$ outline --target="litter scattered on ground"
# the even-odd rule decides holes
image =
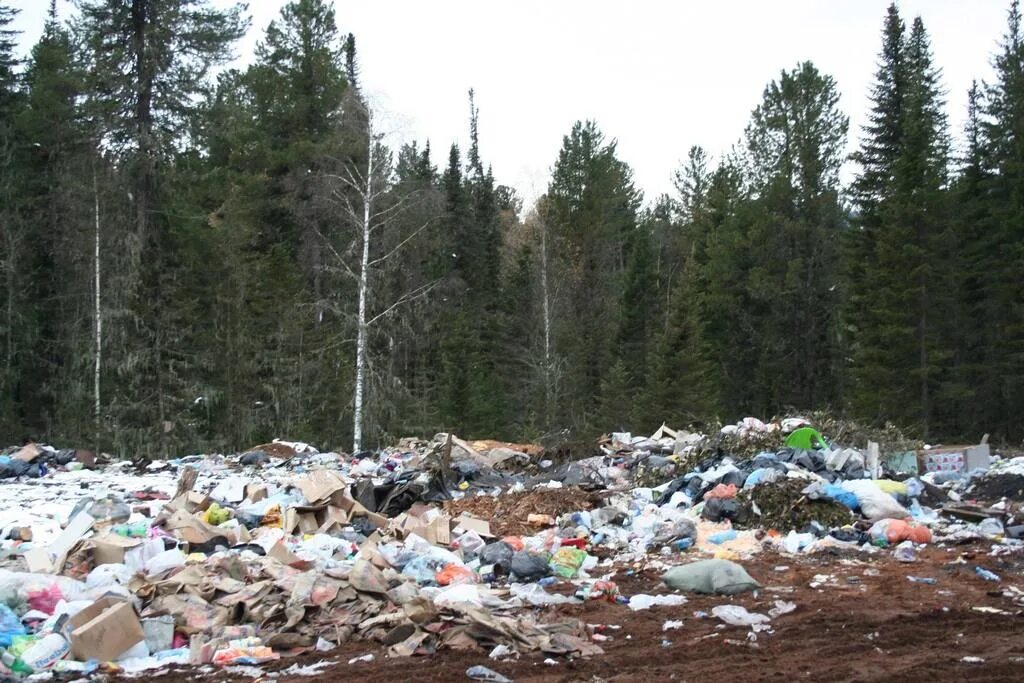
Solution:
[[[773,635],[800,606],[792,585],[777,585],[795,570],[783,561],[826,553],[873,563],[882,553],[904,568],[919,567],[928,548],[988,544],[988,557],[968,554],[958,577],[970,575],[1011,605],[1024,605],[1024,594],[1006,558],[1021,553],[1024,458],[1000,458],[983,442],[973,446],[855,443],[861,433],[848,425],[795,418],[768,423],[749,418],[708,435],[662,428],[647,438],[616,432],[599,441],[591,457],[556,464],[537,446],[461,439],[445,433],[428,440],[404,439],[391,448],[354,455],[320,451],[308,443],[277,441],[234,455],[195,455],[167,461],[110,461],[101,455],[28,443],[0,453],[0,673],[43,676],[62,673],[125,673],[211,666],[243,675],[316,678],[338,664],[358,666],[448,650],[473,650],[496,662],[517,662],[531,655],[555,662],[591,658],[632,635],[571,616],[601,603],[625,613],[656,609],[676,617],[690,599],[719,599],[694,617],[752,629],[742,646]],[[873,575],[866,567],[860,575],[818,572],[802,589],[856,595]],[[507,681],[506,675],[476,664],[465,673],[476,680]],[[941,577],[905,573],[907,582],[940,591]],[[662,631],[690,631],[675,617],[658,621]],[[747,568],[763,553],[777,559],[753,574]],[[322,659],[283,662],[309,653]],[[651,581],[636,583],[638,569]],[[836,432],[851,440],[835,444]]]

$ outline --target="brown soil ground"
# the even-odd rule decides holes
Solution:
[[[348,643],[329,653],[308,653],[263,666],[264,680],[322,683],[345,680],[402,681],[462,681],[469,666],[482,664],[516,681],[783,681],[794,680],[851,681],[1024,681],[1024,607],[1001,594],[1000,587],[1024,584],[1024,556],[990,558],[987,545],[951,548],[929,547],[916,564],[899,564],[886,552],[872,556],[855,551],[796,558],[765,552],[743,564],[766,588],[758,593],[734,597],[690,596],[688,604],[633,612],[623,605],[595,601],[547,609],[548,616],[575,616],[590,624],[620,625],[602,632],[613,639],[599,643],[606,653],[586,659],[558,659],[556,665],[545,664],[543,654],[524,655],[517,661],[489,661],[487,652],[443,651],[428,657],[387,659],[385,647],[367,643]],[[731,602],[765,613],[777,598],[797,603],[797,611],[773,619],[773,631],[748,641],[748,628],[723,626],[718,619],[694,615]],[[624,595],[668,592],[653,569],[621,567],[615,578]],[[273,674],[294,664],[310,665],[325,659],[337,663],[314,676],[292,677]],[[154,683],[173,683],[195,679],[195,672],[184,670],[145,676]],[[976,564],[1002,575],[1003,583],[985,582],[974,574]],[[373,652],[374,662],[348,665],[350,658]],[[936,578],[937,585],[912,583],[907,575]],[[683,620],[683,628],[662,632],[664,621]],[[813,588],[816,575],[829,575],[835,579]],[[219,674],[215,679],[253,680]],[[962,661],[964,657],[981,658],[981,662]],[[995,614],[977,608],[1001,610]]]
[[[476,496],[445,502],[444,508],[453,518],[465,512],[489,521],[492,533],[498,536],[513,535],[532,535],[544,527],[532,526],[527,522],[529,514],[540,514],[555,517],[568,512],[592,509],[604,505],[599,494],[587,492],[577,487],[568,487],[559,489],[538,489],[528,492],[505,494],[497,497],[487,496]]]

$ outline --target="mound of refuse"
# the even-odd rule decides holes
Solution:
[[[893,545],[900,561],[912,562],[918,545],[982,540],[1012,546],[1024,531],[1018,501],[1024,459],[1003,460],[984,444],[908,450],[905,442],[837,442],[826,424],[858,438],[871,432],[796,417],[767,423],[751,417],[708,434],[663,428],[646,437],[617,431],[598,441],[590,457],[577,460],[549,459],[541,447],[492,441],[466,441],[442,432],[431,439],[403,439],[392,447],[355,454],[319,450],[309,443],[277,441],[230,455],[192,455],[165,461],[123,460],[34,444],[12,447],[0,455],[0,646],[4,673],[124,671],[130,673],[172,665],[254,665],[305,652],[329,652],[347,641],[373,643],[394,657],[470,648],[571,657],[599,656],[602,650],[581,620],[534,608],[602,599],[631,610],[685,603],[683,595],[625,595],[610,577],[623,566],[659,566],[667,584],[689,591],[727,595],[761,585],[739,562],[765,550],[798,555],[839,547],[872,554]],[[741,614],[736,607],[728,618],[762,625],[775,615]],[[990,497],[991,507],[968,504],[975,497]]]

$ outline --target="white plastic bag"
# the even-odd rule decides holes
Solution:
[[[148,561],[145,568],[147,575],[155,575],[184,566],[186,561],[185,555],[177,548],[165,551],[155,556]]]
[[[761,624],[766,624],[770,622],[770,618],[764,614],[748,612],[744,607],[737,605],[720,605],[711,609],[713,615],[728,624],[736,626],[753,626]]]
[[[901,519],[911,516],[910,512],[896,501],[891,495],[883,491],[871,480],[850,480],[839,484],[842,488],[852,493],[856,496],[864,516],[871,521],[876,521],[889,518]]]
[[[629,603],[629,608],[634,611],[647,609],[653,606],[676,606],[684,604],[688,601],[685,596],[677,595],[659,595],[637,594],[631,597]]]
[[[85,583],[88,588],[92,589],[108,587],[114,585],[127,585],[134,573],[124,564],[103,564],[94,568],[87,576]]]
[[[461,584],[449,586],[437,592],[433,599],[434,604],[438,607],[452,607],[462,604],[470,604],[481,608],[483,604],[478,588],[475,584]]]
[[[547,593],[542,586],[535,584],[530,584],[512,583],[510,586],[510,592],[512,596],[516,597],[533,606],[545,606],[561,604],[578,604],[580,601],[568,596]]]

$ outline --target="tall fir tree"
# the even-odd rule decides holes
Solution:
[[[3,260],[2,294],[3,298],[3,351],[0,378],[0,419],[11,431],[23,429],[21,389],[23,382],[31,382],[32,378],[23,369],[25,358],[23,350],[33,330],[30,320],[24,315],[27,311],[22,302],[26,295],[19,276],[18,266],[25,248],[26,236],[19,209],[20,177],[18,170],[24,147],[18,137],[14,123],[22,104],[22,91],[17,69],[20,62],[15,53],[19,31],[10,28],[19,11],[3,3],[0,7],[0,256]]]
[[[748,312],[755,330],[750,341],[760,352],[754,379],[755,405],[765,415],[789,407],[806,408],[828,404],[836,398],[837,343],[834,287],[838,256],[834,246],[842,224],[843,213],[838,200],[839,175],[848,124],[847,118],[838,108],[839,94],[834,79],[821,73],[808,61],[784,72],[764,90],[763,101],[754,111],[745,135],[751,168],[748,176],[755,190],[754,219],[748,227],[751,268],[747,290],[754,309]]]
[[[28,215],[35,273],[61,273],[61,277],[31,277],[33,312],[38,319],[39,339],[33,346],[37,358],[36,395],[24,401],[37,412],[36,424],[47,432],[76,442],[90,443],[95,431],[95,304],[94,194],[100,191],[93,174],[104,174],[106,163],[95,148],[94,133],[77,105],[84,88],[85,74],[70,32],[59,22],[56,2],[52,2],[43,33],[33,50],[25,71],[26,103],[16,124],[25,140],[30,140],[33,153],[24,159],[23,199]]]
[[[890,419],[916,427],[922,435],[930,434],[937,391],[942,381],[942,367],[948,358],[948,340],[935,316],[945,297],[939,270],[945,253],[947,224],[944,190],[947,180],[948,139],[938,71],[932,64],[929,41],[921,19],[915,19],[909,36],[901,40],[895,78],[902,86],[899,95],[898,130],[876,130],[864,149],[874,146],[895,152],[883,167],[888,174],[868,174],[874,167],[866,164],[857,185],[869,198],[863,218],[873,231],[861,288],[864,306],[871,310],[857,323],[860,331],[853,350],[851,405],[859,415],[877,420]],[[870,159],[865,151],[861,160]]]
[[[988,356],[981,382],[990,408],[985,425],[1003,438],[1019,440],[1024,433],[1017,418],[1020,406],[1024,404],[1024,291],[1020,286],[1020,274],[1024,265],[1024,39],[1019,2],[1014,0],[1008,12],[1008,25],[1001,47],[994,60],[995,79],[986,89],[985,119],[982,125],[983,143],[991,176],[983,182],[987,192],[987,243],[991,247],[980,260],[978,270],[986,275],[981,286],[987,303],[983,324],[987,330],[991,352]]]
[[[563,274],[560,298],[554,302],[555,344],[566,363],[566,400],[560,408],[562,422],[593,431],[600,431],[600,416],[596,410],[605,373],[615,364],[614,337],[599,331],[617,328],[619,296],[626,267],[627,245],[636,227],[640,194],[633,185],[631,169],[617,157],[616,141],[606,142],[595,122],[576,122],[563,141],[546,197],[544,219],[551,227],[554,270]]]
[[[174,376],[176,361],[164,354],[177,331],[167,324],[175,315],[166,307],[175,301],[172,282],[164,279],[164,259],[172,256],[162,182],[164,172],[183,145],[188,147],[191,125],[198,112],[197,100],[207,94],[207,77],[212,69],[232,57],[232,43],[243,35],[247,25],[241,4],[225,10],[215,8],[206,0],[80,0],[77,28],[89,51],[89,111],[99,122],[101,139],[115,152],[131,183],[130,200],[134,214],[131,229],[120,225],[125,262],[119,289],[123,300],[117,308],[128,313],[113,320],[117,349],[113,359],[118,375],[112,409],[120,412],[117,446],[126,451],[159,441],[161,452],[168,453],[179,408],[165,381]]]

